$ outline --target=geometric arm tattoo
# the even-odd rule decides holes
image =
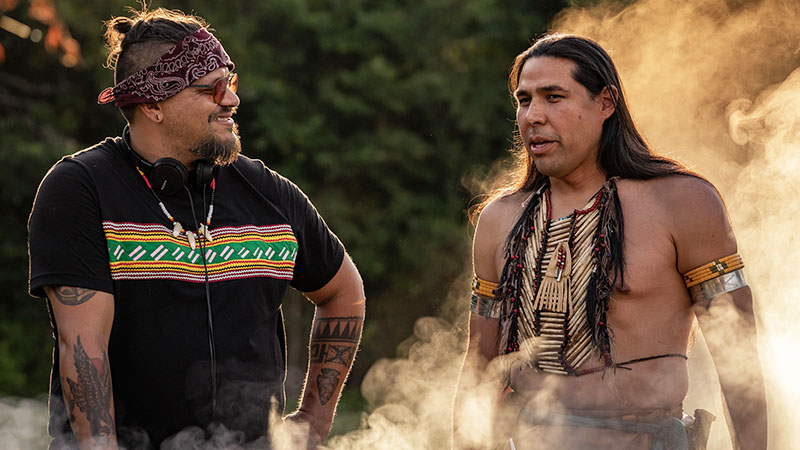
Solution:
[[[320,402],[323,406],[330,400],[342,381],[342,371],[346,374],[352,363],[360,338],[363,321],[363,317],[352,316],[348,317],[337,317],[315,318],[310,345],[310,363],[332,365],[321,369],[316,378],[317,388]]]
[[[74,364],[77,374],[77,381],[64,376],[69,387],[69,393],[64,389],[64,395],[67,402],[70,421],[74,424],[75,420],[74,411],[75,405],[84,414],[90,426],[90,430],[97,446],[109,445],[110,437],[116,434],[114,419],[111,414],[113,396],[110,371],[107,354],[103,353],[103,359],[89,357],[84,348],[78,334],[77,342],[74,346]]]

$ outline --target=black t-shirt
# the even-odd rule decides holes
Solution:
[[[206,426],[211,420],[211,372],[205,276],[208,272],[216,355],[217,399],[215,419],[230,429],[242,430],[249,441],[266,433],[270,403],[274,399],[282,411],[285,371],[283,322],[280,307],[288,286],[307,292],[321,288],[336,274],[344,256],[344,248],[297,186],[257,161],[241,156],[233,165],[217,168],[213,192],[212,242],[205,242],[206,270],[199,245],[193,251],[185,234],[174,238],[171,224],[143,180],[119,137],[62,159],[46,175],[39,188],[29,222],[30,293],[43,298],[43,286],[75,286],[114,294],[115,311],[108,351],[112,377],[118,439],[129,448],[140,448],[146,435],[155,447],[165,438],[189,426]],[[158,196],[170,214],[189,231],[206,220],[213,190],[208,186]],[[57,342],[51,382],[50,433],[56,438],[54,447],[73,438],[62,401]]]

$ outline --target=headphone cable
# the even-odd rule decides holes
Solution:
[[[212,310],[210,296],[210,285],[205,250],[203,243],[204,238],[198,234],[198,239],[204,271],[204,281],[207,307],[209,346],[211,370],[212,410],[212,422],[214,421],[216,412],[217,389],[216,370],[216,355],[213,325]],[[188,195],[193,220],[198,224],[191,193],[185,184],[184,188]],[[205,209],[206,193],[205,186],[203,186],[203,211],[205,214]]]

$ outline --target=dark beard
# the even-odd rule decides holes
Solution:
[[[220,166],[231,164],[237,159],[241,149],[241,144],[238,132],[238,124],[234,124],[232,129],[233,139],[220,140],[213,137],[191,150],[201,159],[206,160]]]

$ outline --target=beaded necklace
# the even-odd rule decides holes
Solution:
[[[597,350],[610,364],[610,336],[605,317],[612,290],[615,267],[609,260],[609,248],[620,246],[621,217],[614,179],[607,182],[585,207],[559,219],[552,220],[549,185],[545,185],[534,195],[509,237],[506,248],[507,256],[497,300],[502,300],[501,323],[501,353],[522,352],[529,363],[543,371],[565,375],[579,375],[577,369]]]
[[[196,249],[198,236],[204,238],[209,242],[214,242],[209,228],[212,218],[214,209],[215,189],[215,178],[213,178],[210,184],[211,188],[211,200],[205,224],[200,223],[198,227],[197,233],[185,230],[181,223],[177,221],[167,209],[163,202],[156,193],[147,177],[140,168],[136,166],[137,171],[143,179],[146,185],[157,202],[162,212],[172,225],[172,233],[173,237],[177,237],[182,234],[185,235],[192,250]]]

